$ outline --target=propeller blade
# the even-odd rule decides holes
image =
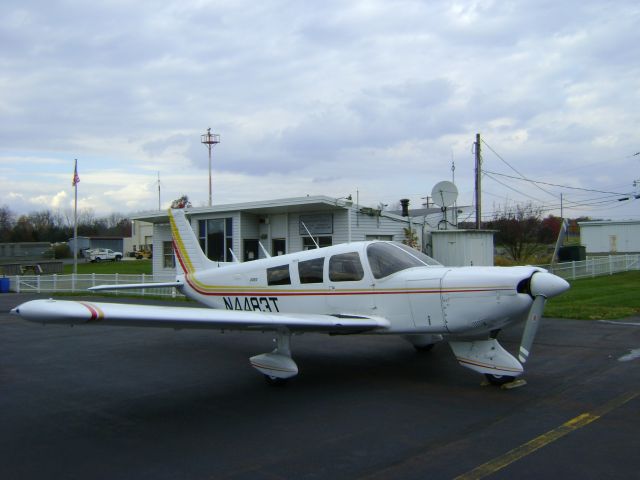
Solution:
[[[539,295],[535,297],[529,312],[522,338],[518,356],[519,361],[524,364],[527,360],[531,350],[538,328],[540,320],[542,316],[546,300],[545,296]]]

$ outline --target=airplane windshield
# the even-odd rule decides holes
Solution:
[[[375,278],[379,279],[408,268],[428,266],[441,266],[438,262],[434,260],[430,257],[407,246],[396,242],[378,242],[370,244],[367,248],[367,255],[370,267]]]

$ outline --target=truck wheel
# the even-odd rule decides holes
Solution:
[[[115,260],[116,262],[121,260],[122,258],[122,257],[118,255],[118,256],[115,257]]]

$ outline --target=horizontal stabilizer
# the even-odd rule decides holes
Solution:
[[[151,283],[125,284],[105,285],[95,286],[87,289],[91,291],[116,290],[137,289],[148,289],[159,288],[178,287],[182,286],[182,282],[175,280],[174,281],[161,283],[157,282]]]

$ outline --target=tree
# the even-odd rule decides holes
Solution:
[[[190,208],[192,205],[190,201],[189,200],[187,195],[182,195],[182,196],[175,200],[171,202],[171,208],[174,209]]]
[[[27,215],[22,215],[16,220],[12,211],[6,206],[1,206],[0,211],[0,242],[65,242],[73,236],[73,211],[68,209],[63,211],[58,210],[54,212],[47,210],[32,212]],[[131,221],[123,214],[115,213],[103,218],[97,217],[92,209],[83,209],[78,212],[78,234],[84,236],[95,236],[99,235],[125,237],[131,236]]]
[[[4,205],[5,206],[0,207],[0,242],[6,242],[10,241],[12,233],[15,223],[15,216],[8,206]]]
[[[494,218],[486,224],[486,228],[497,231],[495,238],[497,245],[504,247],[510,257],[517,262],[526,260],[539,254],[545,249],[545,245],[541,240],[542,223],[541,218],[542,210],[530,204],[518,205],[514,207],[505,207],[503,211],[495,214]]]
[[[550,244],[556,242],[562,225],[562,218],[551,215],[542,220],[541,223],[539,240],[541,243]]]
[[[36,241],[34,234],[34,228],[32,223],[27,215],[21,215],[18,219],[12,231],[11,238],[11,242],[31,242]]]
[[[27,218],[31,224],[33,232],[33,237],[35,241],[52,241],[52,237],[53,237],[57,228],[53,216],[50,211],[44,210],[43,211],[30,213]]]
[[[415,231],[409,227],[407,227],[402,229],[405,237],[402,241],[403,244],[407,245],[412,248],[419,249],[419,242],[418,237]]]

